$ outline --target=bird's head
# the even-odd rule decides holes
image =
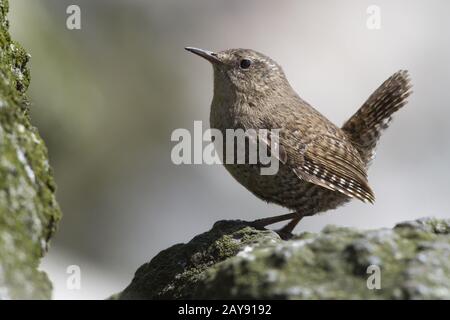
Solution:
[[[213,52],[201,49],[190,47],[186,47],[185,49],[208,60],[213,65],[215,82],[215,87],[232,89],[242,93],[269,94],[275,91],[280,87],[288,85],[282,68],[272,59],[258,52],[248,49],[231,49],[218,52]]]

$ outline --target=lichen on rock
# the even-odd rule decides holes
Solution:
[[[0,299],[47,299],[51,297],[51,284],[45,273],[38,270],[40,259],[46,251],[49,239],[54,233],[61,214],[55,198],[55,186],[48,160],[47,148],[36,130],[31,124],[28,112],[28,102],[25,94],[30,82],[30,75],[27,66],[29,56],[22,47],[11,39],[8,29],[9,23],[6,16],[8,11],[8,0],[0,0]]]
[[[240,221],[223,221],[216,223],[211,230],[196,237],[186,244],[178,244],[161,252],[148,263],[140,267],[130,285],[114,298],[119,299],[324,299],[450,299],[450,221],[429,218],[399,224],[392,229],[385,229],[362,231],[350,228],[329,226],[319,233],[303,233],[287,241],[282,240],[275,232],[255,229]],[[373,274],[369,266],[375,266],[379,269],[380,289],[367,284]]]

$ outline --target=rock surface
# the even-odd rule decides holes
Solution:
[[[28,113],[28,105],[25,93],[30,81],[29,71],[26,66],[29,56],[22,47],[11,39],[8,30],[9,25],[6,15],[8,11],[8,0],[0,0],[0,299],[47,299],[51,297],[51,284],[45,273],[38,271],[39,260],[45,252],[50,238],[54,232],[61,214],[55,198],[55,186],[48,160],[47,150],[36,129],[31,125]]]
[[[319,233],[303,233],[287,241],[282,241],[275,232],[254,229],[239,221],[221,221],[216,223],[211,230],[195,237],[188,244],[177,244],[163,251],[138,269],[130,285],[121,293],[113,297],[119,299],[264,299],[268,298],[287,299],[450,299],[450,220],[425,219],[401,223],[391,229],[361,231],[350,228],[329,226]],[[377,283],[376,276],[379,281],[380,289],[376,289]]]

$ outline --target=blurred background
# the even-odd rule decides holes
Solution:
[[[173,165],[169,156],[174,143],[170,141],[171,132],[178,127],[192,130],[194,120],[203,120],[207,126],[212,95],[212,68],[203,60],[182,50],[189,45],[214,50],[236,47],[252,48],[271,56],[282,65],[292,85],[301,96],[337,124],[342,124],[388,76],[400,69],[410,70],[415,90],[406,108],[397,113],[392,125],[382,138],[369,178],[378,200],[373,206],[355,201],[335,211],[304,219],[296,231],[319,231],[327,224],[368,228],[391,227],[397,222],[428,216],[450,218],[450,202],[447,197],[450,189],[450,52],[450,2],[444,0],[420,1],[281,1],[113,0],[83,1],[69,0],[11,0],[10,5],[11,34],[31,55],[31,84],[29,91],[32,120],[47,143],[58,188],[57,197],[65,215],[42,266],[54,283],[54,299],[102,299],[123,289],[131,280],[136,269],[163,249],[176,243],[189,241],[193,236],[209,229],[215,221],[222,219],[253,219],[288,212],[284,208],[262,202],[243,188],[219,165]],[[81,7],[81,30],[66,29],[67,8],[72,3]],[[66,285],[68,265],[78,265],[81,269],[81,290],[69,290]],[[381,10],[381,28],[373,31],[367,27],[367,7],[377,4]]]

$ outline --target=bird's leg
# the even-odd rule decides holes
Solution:
[[[295,227],[300,221],[304,215],[299,212],[293,212],[291,213],[265,218],[255,220],[249,223],[249,225],[254,227],[258,229],[262,229],[267,226],[273,224],[283,221],[292,220],[282,228],[276,231],[282,239],[287,240],[292,237],[292,232]]]
[[[249,223],[249,225],[254,227],[258,229],[261,229],[269,225],[279,222],[297,218],[299,214],[298,212],[292,212],[294,213],[289,213],[287,214],[269,217],[255,220]]]
[[[280,229],[276,230],[276,231],[280,236],[282,239],[286,240],[292,238],[293,234],[292,233],[293,230],[300,221],[301,220],[303,216],[299,215],[298,217],[293,218],[290,222]]]

